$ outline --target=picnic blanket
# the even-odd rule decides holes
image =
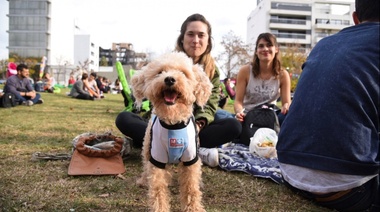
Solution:
[[[268,178],[279,184],[283,184],[283,181],[277,158],[273,158],[269,159],[253,154],[249,151],[249,147],[243,144],[232,143],[227,146],[218,149],[219,155],[219,165],[221,169],[228,171],[241,171],[247,173],[256,177]]]

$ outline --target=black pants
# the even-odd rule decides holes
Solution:
[[[233,118],[228,118],[224,119],[220,119],[213,122],[200,131],[199,135],[200,141],[200,146],[210,148],[216,147],[231,141],[239,136],[242,128],[240,122]],[[143,140],[148,123],[142,118],[138,115],[131,112],[121,112],[117,117],[115,123],[118,129],[126,136],[130,137],[133,141],[133,146],[136,148],[141,148],[142,146]]]
[[[218,103],[218,107],[221,107],[219,108],[224,109],[225,106],[227,102],[227,99],[229,98],[225,97],[223,98],[221,98]]]
[[[88,94],[78,94],[80,95],[76,96],[77,99],[92,100],[94,100],[94,97],[93,97]]]
[[[380,198],[379,194],[380,190],[379,180],[379,176],[375,177],[361,186],[348,190],[349,191],[336,192],[320,195],[315,194],[305,191],[299,189],[292,186],[284,180],[286,186],[288,187],[296,193],[305,198],[311,200],[320,205],[328,208],[333,209],[340,211],[346,211],[359,212],[361,211],[376,212],[380,211]]]

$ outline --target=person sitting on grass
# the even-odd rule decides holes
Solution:
[[[88,91],[90,94],[96,98],[104,98],[104,97],[100,92],[99,87],[98,89],[97,83],[95,79],[96,79],[97,75],[95,72],[91,72],[87,80],[85,81],[84,82],[84,89]]]
[[[16,98],[16,102],[23,105],[31,106],[35,104],[42,104],[43,102],[39,93],[36,93],[31,84],[29,78],[29,70],[26,64],[21,64],[17,66],[17,74],[12,76],[7,79],[6,84],[4,88],[4,93],[12,93],[14,94]]]
[[[303,66],[303,71],[298,83],[293,102],[281,127],[276,148],[281,171],[285,184],[300,195],[320,205],[339,211],[380,211],[380,186],[379,182],[380,162],[379,152],[380,148],[379,134],[380,126],[379,82],[380,34],[380,7],[379,0],[356,0],[355,5],[356,10],[352,15],[355,25],[345,28],[336,34],[322,39],[312,50]]]
[[[218,106],[219,108],[224,109],[225,105],[227,104],[228,96],[229,95],[226,95],[224,91],[223,85],[222,83],[219,87],[220,92]]]
[[[94,100],[96,99],[94,96],[84,89],[85,85],[86,82],[87,84],[88,74],[83,72],[81,80],[78,80],[76,81],[71,89],[69,96],[73,97],[74,98],[86,100]]]
[[[231,85],[231,81],[230,78],[225,78],[223,82],[225,86],[225,89],[228,94],[228,96],[229,96],[231,100],[234,100],[235,99],[235,95],[236,95],[235,91]]]
[[[194,103],[194,114],[197,130],[199,133],[199,155],[203,163],[211,167],[215,167],[219,166],[219,155],[217,147],[233,140],[240,135],[242,127],[240,123],[235,118],[227,118],[219,120],[214,120],[218,104],[219,97],[220,73],[211,54],[212,44],[211,25],[202,14],[193,14],[186,19],[182,24],[179,36],[178,36],[175,49],[180,52],[184,52],[188,56],[192,58],[194,64],[198,64],[203,66],[206,73],[209,77],[210,82],[213,84],[212,94],[207,103],[203,108]],[[126,136],[133,139],[133,146],[137,148],[142,148],[143,140],[147,126],[147,122],[140,116],[132,112],[123,111],[116,118],[115,123],[118,129]]]
[[[241,122],[243,122],[247,112],[263,104],[276,104],[277,99],[280,97],[282,103],[281,110],[278,114],[280,125],[285,118],[291,103],[290,92],[290,88],[291,84],[289,74],[286,70],[281,68],[280,51],[279,45],[275,35],[271,33],[262,33],[257,37],[255,52],[253,59],[250,63],[241,67],[237,75],[236,88],[236,94],[234,102],[234,110],[236,114],[236,118]]]
[[[54,91],[54,87],[56,83],[55,79],[51,76],[50,75],[49,73],[45,73],[43,77],[44,87],[43,87],[45,92],[46,91],[50,93],[53,93]]]
[[[230,78],[225,78],[221,84],[220,89],[220,99],[218,105],[221,109],[224,109],[228,102],[228,98],[230,98],[232,100],[236,99],[235,98],[235,90],[231,87],[231,83]]]
[[[76,81],[73,75],[70,75],[70,77],[68,81],[68,87],[71,88],[72,88],[72,87]]]
[[[98,88],[99,88],[100,92],[107,93],[111,92],[110,91],[110,88],[107,82],[107,78],[106,78],[102,76],[98,76],[96,79],[96,83]]]

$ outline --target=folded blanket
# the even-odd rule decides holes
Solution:
[[[219,154],[219,165],[223,170],[230,171],[241,171],[252,175],[256,177],[269,178],[277,183],[282,184],[283,182],[278,160],[274,158],[269,159],[261,157],[255,154],[250,153],[248,146],[241,144],[236,144],[232,143],[226,147],[218,148]]]

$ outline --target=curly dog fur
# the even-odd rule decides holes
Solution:
[[[172,125],[180,123],[187,123],[192,116],[194,102],[200,106],[204,106],[207,102],[212,90],[212,84],[204,72],[201,66],[193,64],[193,61],[183,53],[177,52],[165,54],[151,62],[131,79],[131,85],[136,101],[137,106],[141,106],[143,99],[146,98],[150,100],[153,106],[153,113],[162,122],[168,125]],[[144,170],[137,184],[147,186],[149,191],[149,205],[152,211],[170,211],[170,192],[168,188],[172,176],[166,164],[164,169],[157,167],[150,162],[152,137],[156,136],[154,132],[151,136],[152,118],[148,125],[144,139],[142,154]],[[201,162],[199,159],[194,164],[186,166],[183,162],[179,162],[178,169],[180,200],[182,211],[205,211],[202,202],[202,193],[200,189],[201,179]],[[194,138],[194,142],[199,139]],[[165,151],[161,154],[167,154]]]

